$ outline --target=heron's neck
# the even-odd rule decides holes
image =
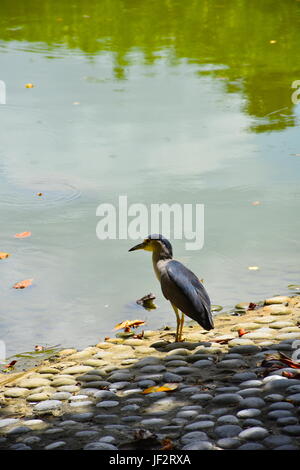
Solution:
[[[165,268],[165,265],[173,258],[170,254],[165,251],[159,250],[155,251],[153,251],[152,256],[152,261],[154,270],[157,277],[159,281],[162,273]]]

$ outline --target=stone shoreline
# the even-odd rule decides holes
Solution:
[[[133,450],[137,449],[196,450],[215,450],[230,449],[247,450],[280,449],[300,450],[300,373],[300,369],[286,367],[276,369],[276,358],[262,364],[266,356],[282,352],[290,357],[295,351],[295,340],[300,340],[300,296],[268,298],[259,309],[245,311],[245,315],[218,314],[215,318],[215,330],[206,332],[193,322],[184,328],[185,342],[174,343],[174,331],[145,331],[143,339],[130,339],[113,338],[81,351],[73,349],[63,350],[34,368],[25,372],[0,375],[0,449],[30,450],[35,449]],[[145,388],[172,383],[172,390],[143,394]],[[247,334],[238,335],[241,328]]]

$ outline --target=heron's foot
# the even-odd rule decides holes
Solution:
[[[185,338],[183,336],[179,337],[180,336],[176,337],[175,338],[175,342],[185,342]]]

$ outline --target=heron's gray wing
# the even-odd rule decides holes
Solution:
[[[171,261],[166,264],[164,272],[161,277],[161,283],[162,291],[165,297],[181,311],[199,323],[204,329],[209,330],[213,328],[213,321],[211,313],[209,297],[204,287],[194,273],[192,272],[181,263],[172,259]]]

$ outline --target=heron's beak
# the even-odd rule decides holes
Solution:
[[[138,250],[144,249],[145,245],[145,243],[141,243],[135,246],[130,249],[129,248],[129,252],[133,251]]]

